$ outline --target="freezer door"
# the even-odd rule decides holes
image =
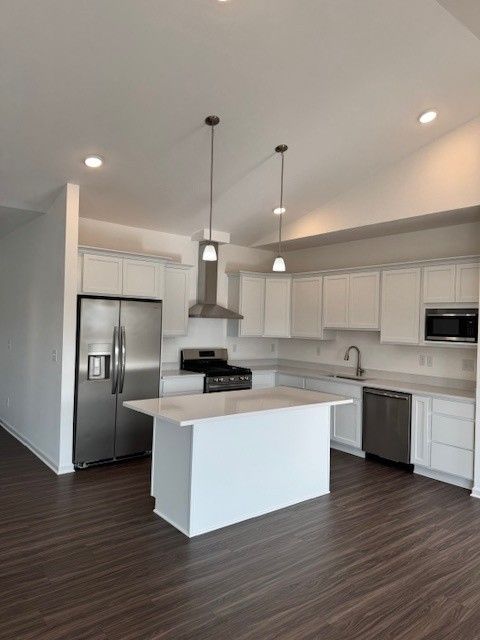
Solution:
[[[122,300],[120,312],[120,341],[121,361],[118,390],[115,447],[115,457],[121,457],[151,451],[153,418],[125,408],[123,401],[159,397],[162,306],[161,302],[150,302]]]
[[[98,461],[112,459],[114,455],[115,418],[116,408],[116,391],[115,386],[117,375],[116,350],[119,356],[119,318],[120,306],[118,300],[81,298],[78,334],[77,380],[75,414],[74,459],[76,465]]]

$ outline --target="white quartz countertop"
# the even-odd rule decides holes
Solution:
[[[190,425],[215,420],[219,418],[260,413],[293,410],[314,405],[335,405],[352,403],[352,399],[342,396],[287,387],[277,387],[268,389],[229,391],[209,394],[168,397],[124,402],[124,406],[155,418],[159,418],[180,426]]]
[[[347,379],[340,377],[334,377],[335,367],[324,366],[320,365],[318,369],[280,364],[271,365],[267,364],[256,365],[250,362],[249,365],[253,372],[273,372],[314,379],[324,379],[334,383],[351,384],[363,387],[372,387],[376,388],[422,395],[429,395],[441,398],[456,400],[456,399],[475,400],[475,388],[458,388],[448,385],[447,381],[443,384],[429,384],[412,376],[410,380],[403,380],[387,377],[380,377],[376,371],[372,376],[367,375],[361,379]]]

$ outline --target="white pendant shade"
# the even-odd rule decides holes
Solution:
[[[214,245],[212,244],[207,244],[204,248],[202,256],[202,260],[205,261],[217,261],[217,253]]]
[[[285,272],[286,270],[286,266],[283,257],[279,256],[277,256],[274,261],[272,269],[272,271],[277,272]]]

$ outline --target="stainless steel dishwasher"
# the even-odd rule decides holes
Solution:
[[[375,455],[387,460],[408,464],[410,463],[410,437],[411,415],[411,395],[394,391],[371,388],[363,388],[363,448],[366,453]]]

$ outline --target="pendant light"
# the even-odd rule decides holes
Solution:
[[[217,254],[215,246],[212,242],[212,223],[213,201],[213,182],[214,160],[214,128],[220,123],[220,118],[214,115],[210,115],[205,120],[206,124],[211,127],[211,152],[210,175],[210,203],[209,226],[209,244],[205,245],[202,256],[202,261],[217,261]]]
[[[280,201],[279,207],[274,209],[274,213],[278,215],[279,219],[279,229],[278,252],[273,264],[272,271],[277,272],[286,272],[286,267],[284,259],[281,254],[282,250],[281,241],[282,243],[282,217],[286,210],[283,204],[284,178],[284,154],[289,149],[287,145],[282,144],[277,146],[275,149],[276,152],[281,154],[281,178]]]

